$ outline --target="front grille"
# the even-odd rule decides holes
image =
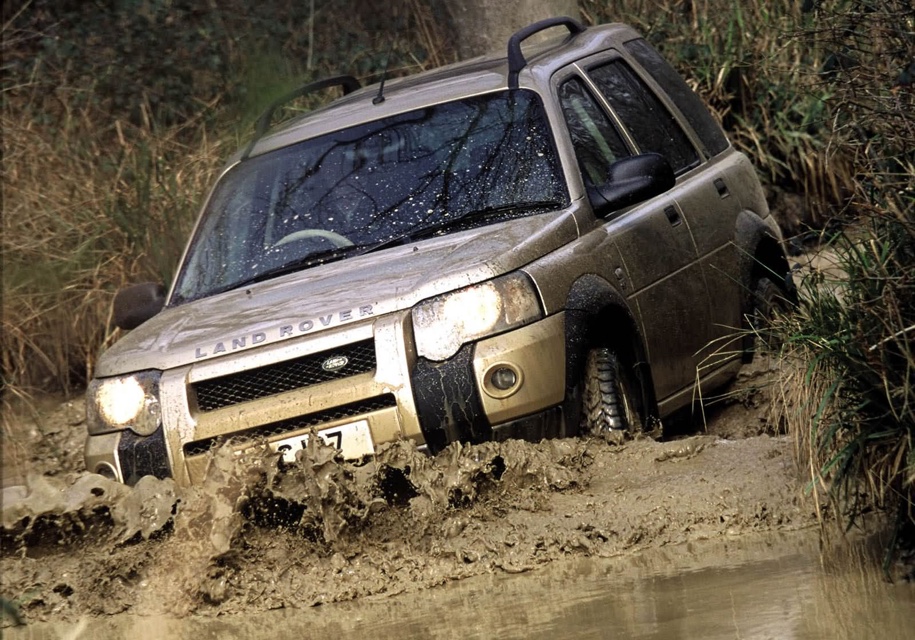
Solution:
[[[212,448],[228,441],[239,444],[260,439],[269,439],[286,433],[304,429],[337,420],[360,416],[376,411],[396,406],[396,399],[393,394],[385,394],[377,397],[325,410],[320,412],[288,419],[221,436],[217,436],[189,443],[184,446],[185,456],[192,456],[204,454]]]
[[[319,353],[242,372],[199,382],[192,385],[197,397],[197,405],[201,411],[209,411],[332,380],[349,377],[374,370],[376,366],[376,356],[372,339],[347,345]],[[342,363],[345,357],[346,364],[338,369],[329,371],[321,366],[333,359]]]

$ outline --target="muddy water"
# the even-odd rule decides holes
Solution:
[[[77,463],[78,448],[63,419],[14,441],[30,443],[0,497],[0,597],[16,606],[26,626],[14,627],[10,616],[0,618],[2,638],[473,638],[635,637],[670,638],[909,638],[915,625],[912,584],[882,582],[873,552],[830,552],[821,557],[816,530],[818,514],[797,466],[791,439],[752,434],[761,422],[740,403],[733,421],[716,420],[717,431],[669,442],[640,440],[612,446],[600,439],[494,443],[450,448],[432,460],[404,442],[385,450],[364,466],[341,462],[317,437],[294,464],[280,464],[273,453],[234,458],[228,450],[216,453],[201,487],[184,488],[148,477],[131,489],[84,472]],[[8,446],[2,448],[4,464],[18,461]]]
[[[537,570],[514,575],[502,573],[478,576],[414,594],[313,607],[216,618],[177,618],[122,616],[5,629],[4,637],[14,639],[139,638],[239,638],[463,638],[653,638],[661,640],[687,638],[767,638],[790,639],[851,638],[910,639],[915,628],[915,587],[910,583],[891,584],[884,581],[864,543],[844,544],[822,553],[817,535],[810,532],[743,536],[738,539],[698,542],[612,558],[557,561]]]

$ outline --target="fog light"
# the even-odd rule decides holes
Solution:
[[[524,379],[522,371],[512,363],[500,362],[491,365],[483,374],[481,381],[482,390],[490,397],[501,400],[509,397],[516,393],[522,386]]]
[[[498,367],[491,373],[490,380],[492,386],[501,391],[505,391],[516,385],[518,377],[515,371],[506,367]]]

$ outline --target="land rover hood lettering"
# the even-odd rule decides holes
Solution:
[[[369,304],[361,306],[355,309],[348,309],[319,316],[313,319],[306,319],[295,323],[278,325],[266,331],[258,331],[250,334],[233,337],[218,341],[213,345],[196,346],[195,351],[195,359],[204,358],[211,355],[218,355],[255,345],[263,342],[312,332],[317,328],[325,328],[354,320],[374,316],[373,305]],[[345,366],[345,362],[336,368]]]

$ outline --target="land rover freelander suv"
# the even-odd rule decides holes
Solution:
[[[585,28],[571,18],[557,18],[532,25],[511,36],[506,55],[489,56],[364,88],[348,75],[310,84],[292,96],[339,85],[343,97],[271,130],[273,107],[260,119],[254,139],[230,161],[207,198],[170,290],[149,283],[126,288],[115,299],[115,318],[127,333],[100,358],[88,389],[87,468],[129,483],[149,474],[187,484],[201,479],[213,448],[266,446],[289,461],[310,437],[321,437],[348,458],[370,456],[387,443],[405,438],[435,453],[454,442],[569,436],[585,431],[624,435],[647,427],[692,402],[697,384],[709,389],[730,379],[751,349],[738,335],[762,299],[788,294],[782,239],[750,161],[730,145],[718,124],[674,69],[635,31],[622,23]],[[528,37],[550,28],[561,33],[557,39],[521,48]]]

